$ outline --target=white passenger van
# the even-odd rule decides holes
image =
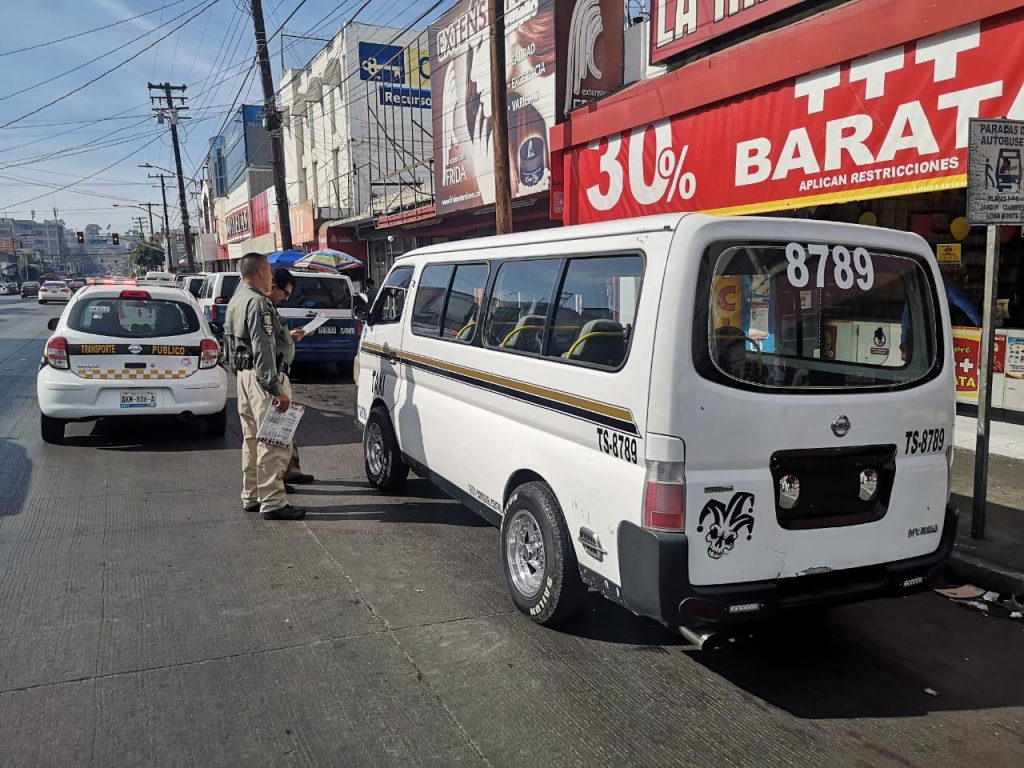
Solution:
[[[769,218],[719,218],[688,213],[447,243],[411,252],[395,264],[368,314],[360,348],[357,417],[363,427],[366,476],[380,490],[396,489],[412,468],[500,527],[501,557],[514,604],[540,624],[570,617],[587,587],[699,640],[711,628],[762,616],[784,608],[905,594],[922,588],[951,551],[957,515],[948,505],[954,410],[953,368],[947,303],[936,262],[926,242],[916,235],[869,227]]]

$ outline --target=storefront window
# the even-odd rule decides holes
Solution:
[[[765,388],[816,389],[902,386],[933,376],[941,366],[937,352],[941,336],[936,320],[934,287],[926,267],[914,256],[876,251],[850,244],[733,242],[713,245],[706,252],[694,326],[695,363],[704,375],[726,383],[741,383]]]

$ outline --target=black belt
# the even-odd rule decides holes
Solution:
[[[279,366],[279,372],[289,376],[290,373],[291,365],[287,363],[282,362]]]

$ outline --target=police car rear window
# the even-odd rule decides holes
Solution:
[[[193,309],[184,303],[168,300],[120,298],[116,297],[104,298],[97,297],[81,301],[74,305],[68,320],[69,327],[74,330],[95,335],[120,338],[143,338],[177,336],[194,333],[199,330],[199,320]]]

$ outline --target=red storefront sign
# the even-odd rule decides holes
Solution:
[[[273,193],[273,189],[268,189],[251,199],[252,238],[256,238],[270,233],[271,227],[269,208],[269,195]]]
[[[700,110],[647,125],[572,149],[565,157],[565,223],[583,223],[659,213],[696,210],[720,213],[749,213],[961,187],[966,183],[967,126],[969,117],[1024,116],[1024,16],[1019,11],[972,24],[821,70]]]
[[[964,401],[977,402],[979,382],[979,375],[982,329],[974,327],[953,327],[954,372],[957,398]],[[996,334],[994,341],[992,366],[994,374],[1005,374],[1007,336],[1003,334]]]
[[[653,0],[651,7],[651,61],[656,62],[720,36],[757,22],[777,12],[807,1],[805,0],[693,0]]]

